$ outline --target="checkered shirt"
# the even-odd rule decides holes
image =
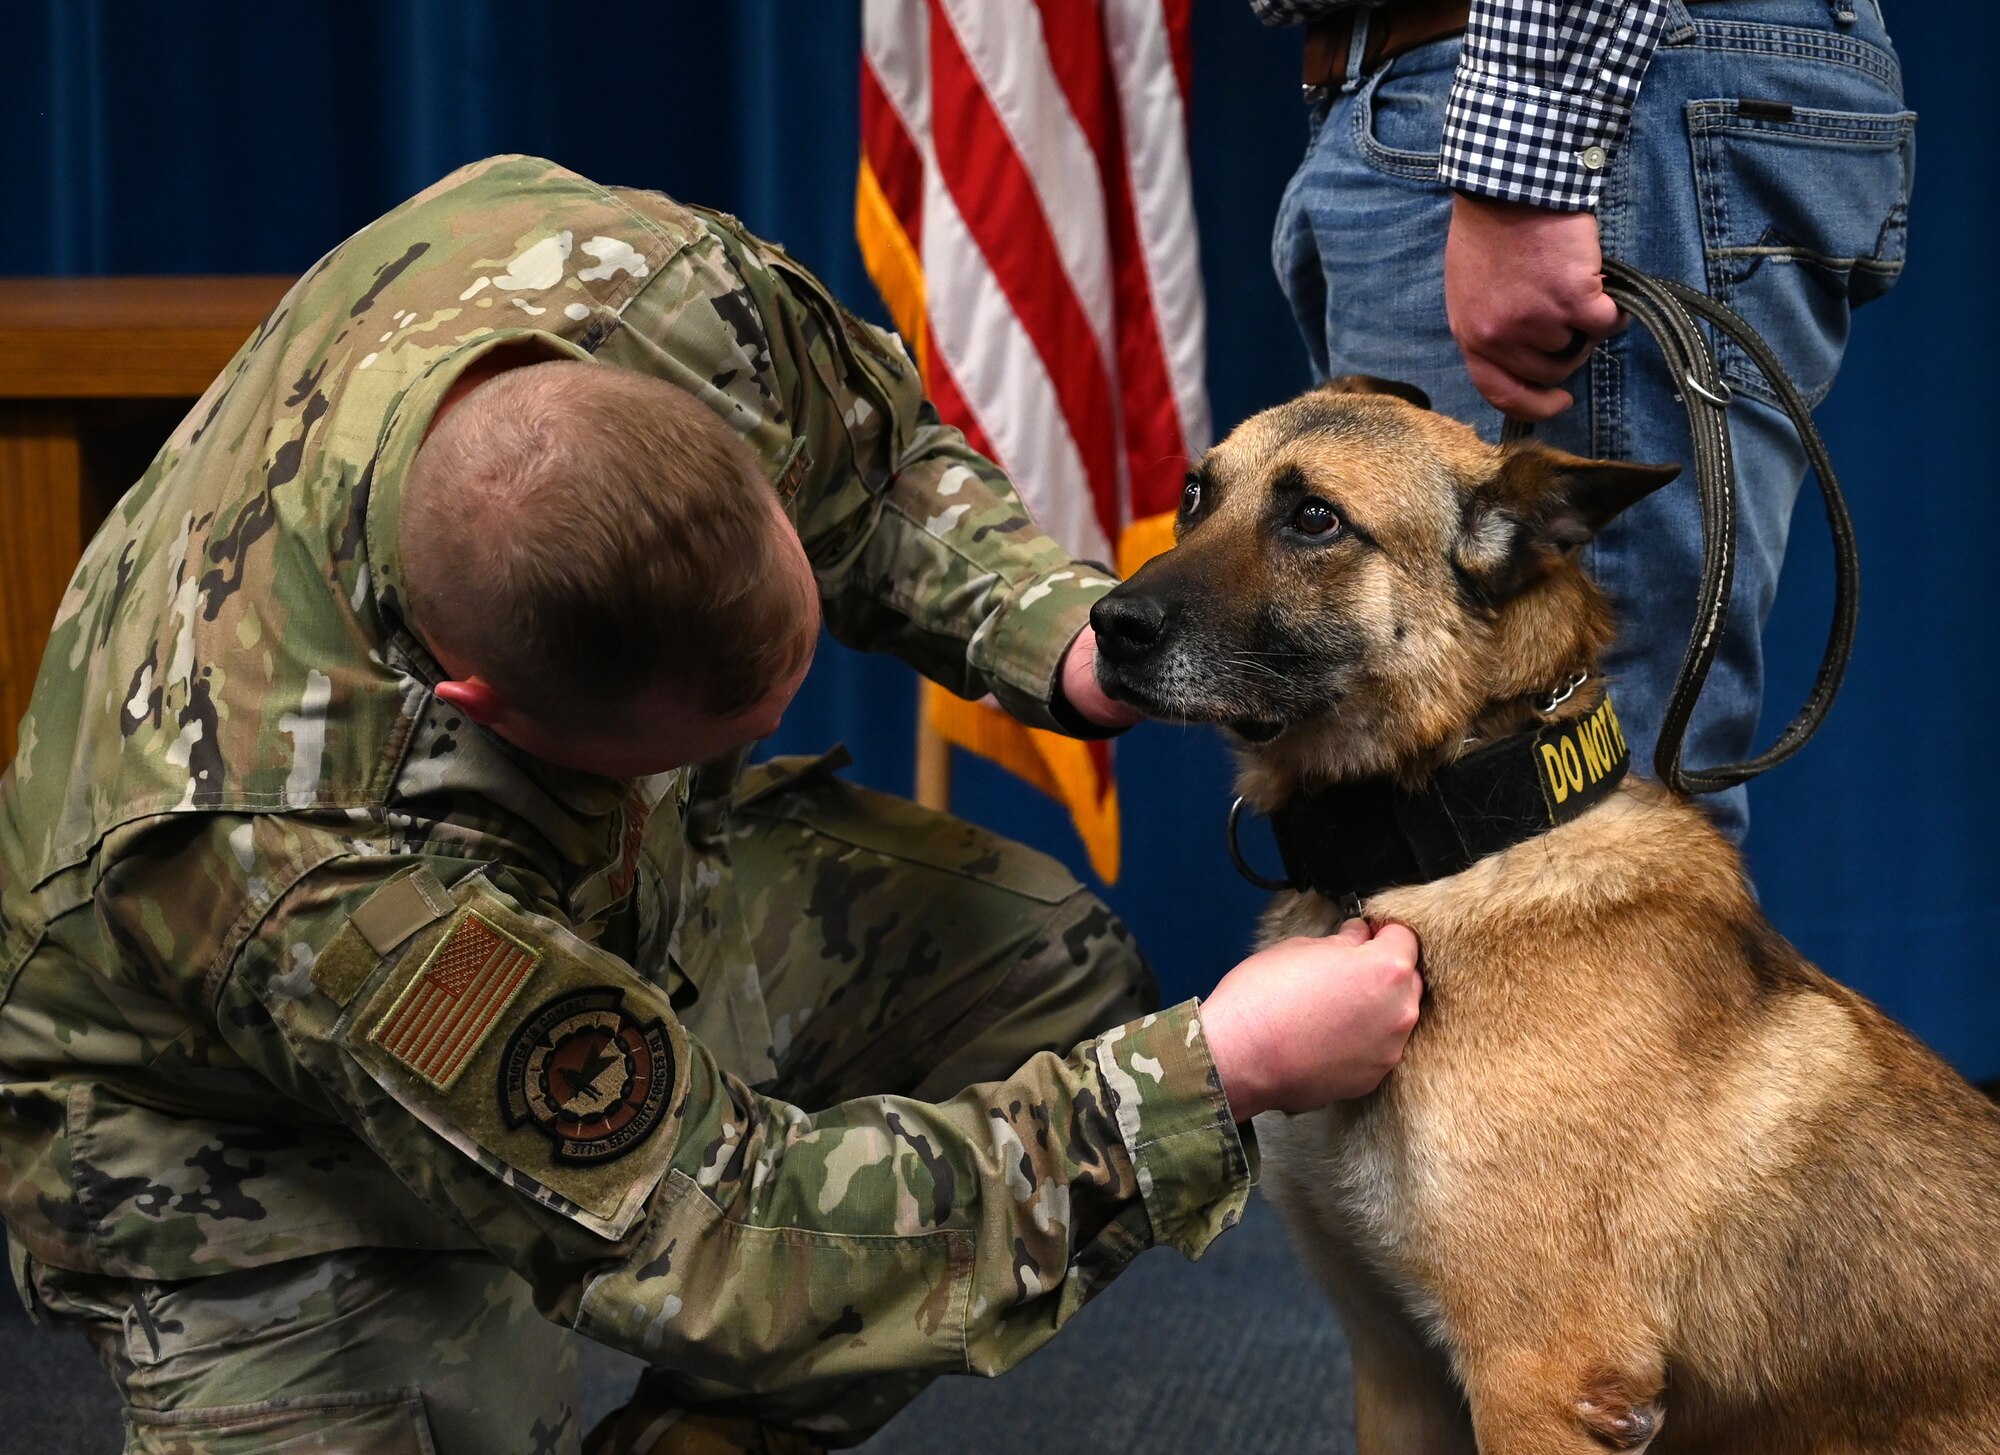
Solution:
[[[1439,176],[1453,190],[1564,211],[1594,209],[1608,160],[1626,132],[1634,102],[1665,25],[1666,0],[1474,0],[1446,118]],[[1252,8],[1266,24],[1289,24],[1354,7],[1353,0],[1250,0]]]

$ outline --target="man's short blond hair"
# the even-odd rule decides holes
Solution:
[[[517,707],[559,728],[597,718],[662,685],[687,693],[696,707],[726,717],[757,703],[799,668],[810,645],[813,607],[785,553],[797,551],[755,456],[715,414],[686,392],[660,380],[598,364],[565,359],[508,369],[476,386],[439,421],[414,458],[405,487],[399,535],[411,622],[433,646],[461,658]]]

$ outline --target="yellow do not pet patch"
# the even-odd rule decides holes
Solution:
[[[368,1039],[439,1091],[449,1090],[532,974],[540,954],[475,911],[468,911],[432,950],[425,964],[368,1034]]]

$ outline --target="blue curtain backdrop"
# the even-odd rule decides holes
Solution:
[[[851,191],[857,147],[858,0],[580,8],[464,0],[300,0],[293,4],[11,0],[0,58],[0,273],[21,275],[296,271],[365,222],[460,163],[495,151],[539,152],[604,181],[644,185],[731,209],[808,260],[856,306],[881,316],[852,240]],[[2000,482],[1996,481],[1993,246],[1996,129],[1991,92],[2000,28],[1989,5],[1885,0],[1922,123],[1909,270],[1895,294],[1860,315],[1847,368],[1821,417],[1858,515],[1866,583],[1859,649],[1838,711],[1808,752],[1754,789],[1753,864],[1772,916],[1819,963],[1879,1001],[1972,1075],[2000,1075],[2000,992],[1993,975],[2000,909],[1996,763],[1985,755],[2000,706],[1989,592],[2000,547]],[[1220,429],[1306,384],[1302,355],[1267,264],[1267,223],[1302,140],[1295,33],[1262,31],[1241,0],[1199,0],[1195,22],[1194,170],[1210,321],[1210,386]],[[1120,744],[1128,871],[1107,893],[1150,949],[1170,998],[1203,992],[1244,950],[1260,898],[1230,871],[1220,845],[1230,770],[1213,734],[1145,725]],[[794,752],[845,739],[865,782],[909,790],[915,693],[905,668],[834,649],[828,651],[774,747]],[[1805,504],[1776,621],[1771,702],[1789,707],[1802,695],[1826,620],[1828,556],[1814,506]],[[1082,864],[1061,812],[1000,774],[960,755],[956,803],[960,812]]]

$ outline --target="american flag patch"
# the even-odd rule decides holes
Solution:
[[[477,914],[469,911],[432,951],[423,968],[369,1033],[369,1038],[439,1091],[448,1090],[531,974],[540,956]]]

